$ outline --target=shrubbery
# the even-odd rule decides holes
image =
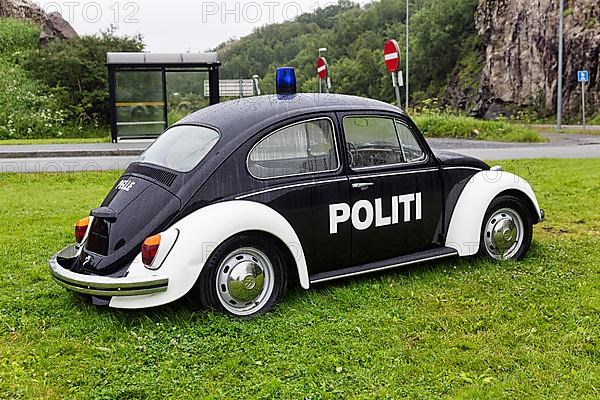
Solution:
[[[40,50],[38,46],[40,28],[32,24],[8,18],[1,18],[0,23],[0,139],[79,137],[95,135],[108,135],[107,125],[109,117],[107,72],[105,64],[107,51],[140,51],[144,48],[140,37],[118,37],[111,31],[68,41],[55,41]]]
[[[64,133],[66,124],[71,114],[65,106],[68,101],[65,91],[59,88],[53,89],[29,76],[19,63],[30,56],[35,50],[37,46],[40,30],[37,26],[12,19],[0,19],[0,139],[44,137],[53,137],[60,136]]]
[[[144,46],[141,37],[118,37],[110,30],[97,35],[85,36],[67,41],[53,41],[45,47],[30,54],[24,65],[33,77],[51,87],[62,87],[67,93],[71,110],[76,123],[82,125],[106,125],[109,121],[108,86],[106,62],[106,53],[111,52],[135,52],[142,51]]]
[[[22,68],[0,60],[0,114],[0,139],[60,137],[65,133],[65,128],[71,115],[64,105],[68,100],[64,91],[59,89],[53,90],[38,81],[32,80]]]

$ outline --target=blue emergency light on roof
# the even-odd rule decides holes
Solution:
[[[292,95],[297,93],[296,77],[294,68],[288,67],[285,67],[277,69],[276,74],[276,79],[277,95]]]

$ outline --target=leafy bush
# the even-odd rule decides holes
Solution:
[[[21,139],[94,136],[99,134],[106,135],[106,129],[100,128],[107,123],[109,117],[107,72],[105,67],[106,53],[110,51],[139,51],[144,48],[140,37],[117,37],[111,30],[95,36],[85,36],[71,41],[54,41],[42,49],[38,49],[40,28],[35,25],[14,19],[2,18],[0,22],[0,106],[0,139]]]
[[[18,66],[12,65],[4,61],[0,61],[0,105],[0,139],[33,138],[61,137],[71,113],[62,106],[67,100],[65,92],[59,89],[50,89],[45,85],[29,78],[24,70]]]
[[[65,109],[64,104],[69,100],[62,89],[52,89],[39,81],[32,79],[17,62],[35,51],[37,47],[40,30],[37,26],[13,19],[4,18],[0,20],[0,105],[0,139],[22,138],[59,137],[64,134],[67,121],[71,115],[70,111]]]
[[[437,113],[428,113],[417,116],[413,118],[416,124],[425,136],[432,137],[458,138],[480,140],[490,140],[508,142],[546,142],[545,138],[528,128],[503,121],[491,121],[479,120],[468,117]]]
[[[63,87],[67,92],[71,108],[78,124],[107,124],[109,120],[108,89],[107,69],[106,65],[106,52],[142,51],[144,47],[141,36],[127,37],[115,36],[114,31],[109,30],[97,35],[84,36],[80,38],[67,41],[53,41],[43,48],[31,54],[24,66],[34,77],[51,87]]]

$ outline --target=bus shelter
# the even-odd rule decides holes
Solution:
[[[206,106],[216,104],[220,102],[219,79],[219,69],[220,63],[217,53],[158,54],[154,53],[107,53],[107,60],[111,117],[111,134],[113,143],[123,139],[146,138],[154,138],[161,134],[167,127],[189,114]]]

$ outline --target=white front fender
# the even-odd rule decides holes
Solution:
[[[137,257],[130,267],[129,276],[147,275],[159,272],[170,279],[167,292],[143,296],[125,297],[114,297],[109,304],[113,308],[136,309],[160,306],[176,301],[186,295],[194,286],[205,264],[214,250],[227,239],[239,233],[250,231],[260,231],[273,235],[282,241],[290,251],[295,261],[301,286],[306,289],[310,286],[305,256],[299,239],[293,228],[285,218],[268,206],[259,203],[236,200],[210,205],[191,214],[172,226],[169,230],[179,229],[179,236],[174,246],[159,271],[150,272],[141,263],[141,256]]]
[[[542,214],[536,197],[530,185],[523,179],[513,174],[502,171],[484,171],[477,174],[468,182],[458,200],[451,219],[446,240],[446,246],[457,250],[460,256],[468,256],[476,254],[479,250],[482,226],[485,215],[492,201],[501,194],[510,190],[520,192],[529,198],[537,213],[537,218],[542,219]]]

